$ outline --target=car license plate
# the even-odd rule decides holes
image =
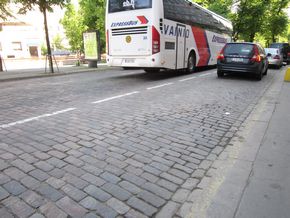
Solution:
[[[232,58],[232,60],[231,58],[232,62],[243,62],[243,58]]]
[[[129,59],[124,59],[124,62],[127,63],[134,63],[135,61],[135,59],[131,59],[133,58]]]

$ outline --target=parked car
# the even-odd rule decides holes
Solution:
[[[277,48],[281,49],[281,50],[283,57],[283,61],[287,63],[288,65],[290,62],[290,47],[289,43],[273,43],[268,47],[271,48]]]
[[[225,73],[240,72],[253,74],[259,80],[261,80],[263,75],[267,75],[268,65],[268,60],[265,52],[263,48],[259,44],[246,42],[240,43],[227,43],[223,48],[219,54],[217,58],[217,73],[218,77],[223,77]]]
[[[265,48],[265,52],[266,52],[270,67],[271,66],[273,66],[277,68],[281,68],[283,64],[283,56],[281,52],[281,49],[277,48]]]

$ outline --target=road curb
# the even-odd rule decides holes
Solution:
[[[290,68],[289,66],[285,73],[284,80],[286,82],[290,82]]]

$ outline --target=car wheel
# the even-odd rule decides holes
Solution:
[[[191,73],[195,72],[196,64],[196,58],[193,52],[191,52],[188,58],[187,68],[187,72],[190,73]]]
[[[267,75],[268,69],[269,68],[267,68],[264,73],[263,75]]]
[[[262,73],[262,69],[259,73],[259,74],[256,75],[256,78],[259,82],[262,78],[263,74]]]
[[[219,70],[217,72],[217,76],[220,78],[224,76],[224,72]]]

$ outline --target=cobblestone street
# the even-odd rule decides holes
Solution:
[[[185,217],[194,199],[194,191],[202,189],[207,186],[208,179],[212,176],[211,171],[214,162],[230,142],[259,99],[275,78],[276,70],[269,69],[269,73],[259,82],[250,77],[229,75],[222,79],[217,78],[215,69],[203,70],[193,74],[185,74],[181,72],[161,72],[157,74],[148,74],[138,70],[120,70],[116,69],[95,73],[91,72],[57,77],[5,82],[0,84],[0,217],[48,217],[52,218],[73,217],[129,217],[133,218],[152,217]]]

